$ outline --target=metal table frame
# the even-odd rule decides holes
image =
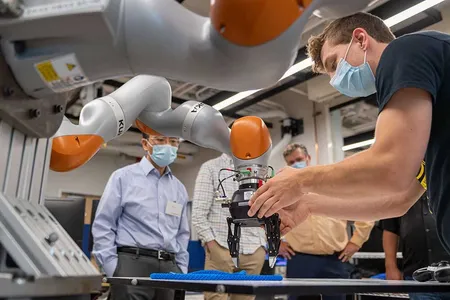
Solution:
[[[0,274],[0,298],[5,299],[12,298],[31,299],[35,298],[48,299],[59,299],[62,297],[77,295],[76,299],[90,299],[90,294],[98,289],[101,285],[101,277],[97,276],[56,277],[42,277],[31,280],[20,278],[15,279],[8,275],[4,275]]]
[[[364,280],[356,279],[294,279],[279,281],[211,281],[159,280],[153,280],[149,278],[129,277],[115,277],[106,279],[111,284],[131,285],[176,290],[176,299],[184,299],[185,291],[200,292],[210,292],[234,294],[261,295],[268,296],[273,295],[327,295],[369,293],[417,293],[450,292],[450,283],[446,283],[430,282],[422,283],[410,281],[391,281],[371,279]]]

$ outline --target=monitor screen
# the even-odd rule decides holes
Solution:
[[[45,200],[45,206],[72,238],[82,250],[83,232],[85,212],[85,198],[79,197],[76,198],[71,198],[63,199],[59,198],[55,199],[49,198]]]

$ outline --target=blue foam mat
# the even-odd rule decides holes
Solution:
[[[214,270],[203,270],[186,274],[174,273],[154,273],[150,275],[151,280],[152,279],[181,280],[194,280],[203,281],[218,280],[228,280],[251,281],[282,281],[283,277],[280,275],[247,275],[246,271],[242,271],[235,273],[230,273]]]

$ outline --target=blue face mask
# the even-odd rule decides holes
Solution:
[[[350,97],[366,97],[372,94],[376,93],[375,77],[366,59],[367,52],[365,50],[364,58],[364,62],[362,65],[355,67],[351,65],[346,61],[347,55],[352,44],[353,38],[352,38],[345,55],[343,59],[341,59],[337,67],[336,72],[330,83],[333,87],[341,93]]]
[[[295,162],[291,167],[298,169],[301,169],[306,167],[307,165],[305,161],[301,161],[299,162]]]
[[[161,167],[165,167],[169,165],[174,162],[177,156],[177,152],[178,148],[170,145],[152,145],[153,151],[150,157],[154,163]]]

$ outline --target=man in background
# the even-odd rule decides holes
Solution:
[[[443,260],[449,261],[450,257],[446,252],[439,240],[436,228],[435,220],[429,209],[428,198],[425,193],[410,209],[403,217],[381,220],[379,225],[383,231],[383,247],[385,254],[385,259],[386,279],[391,280],[413,280],[412,275],[419,268],[426,267]],[[430,299],[450,299],[450,295],[437,293],[421,294],[412,293],[409,295],[411,300]],[[401,250],[403,256],[401,270],[397,264],[397,255],[398,247],[400,240],[402,245]]]
[[[234,169],[233,161],[227,154],[223,154],[219,157],[208,161],[203,164],[200,169],[196,179],[193,201],[192,216],[192,224],[193,228],[197,233],[205,249],[205,270],[218,270],[231,273],[237,271],[231,258],[227,242],[228,232],[227,219],[230,215],[229,210],[221,206],[222,202],[215,200],[215,192],[218,188],[221,194],[225,193],[227,197],[231,198],[233,194],[238,188],[238,184],[230,178],[222,182],[223,190],[219,185],[219,170],[226,168]],[[260,274],[265,260],[265,248],[266,242],[264,229],[259,228],[242,228],[240,243],[239,270],[244,270],[249,274]],[[228,294],[217,294],[205,293],[205,299],[209,300],[214,299],[220,299],[224,300],[228,299]],[[232,300],[241,300],[254,299],[254,296],[234,295],[230,295]],[[234,173],[223,171],[220,179],[224,179]]]
[[[348,222],[321,216],[310,215],[306,220],[287,234],[281,244],[279,253],[288,259],[287,268],[287,278],[337,278],[348,279],[350,275],[347,263],[369,238],[374,222],[355,222],[353,236],[349,240],[348,226]],[[311,159],[307,149],[304,145],[296,144],[292,144],[287,146],[283,154],[285,160],[288,166],[300,169],[310,166]],[[331,296],[322,295],[324,300],[341,299],[345,299],[345,295]],[[290,296],[290,299],[296,299],[297,297]]]
[[[108,277],[148,277],[151,273],[160,272],[187,273],[188,263],[188,254],[187,250],[190,234],[186,208],[188,197],[185,187],[172,173],[169,166],[175,159],[180,142],[178,138],[144,134],[141,142],[146,154],[139,163],[130,165],[116,171],[110,177],[99,204],[92,230],[94,241],[93,255]],[[110,292],[111,300],[122,299],[168,300],[174,298],[174,291],[127,285],[113,285]]]

